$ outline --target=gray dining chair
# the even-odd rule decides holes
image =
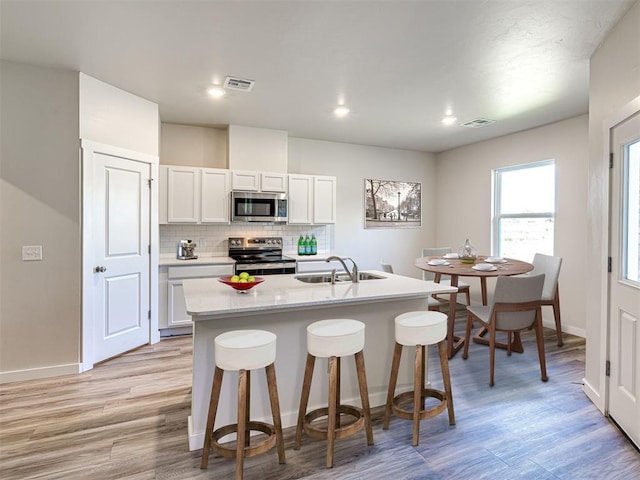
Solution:
[[[422,248],[422,257],[433,256],[437,256],[441,257],[448,253],[452,253],[452,247],[436,247],[434,248]],[[458,293],[463,293],[466,297],[466,306],[470,305],[470,285],[462,281],[458,281]],[[423,270],[422,273],[423,280],[428,280],[433,281],[435,278],[435,274],[431,272],[427,272]],[[450,285],[451,281],[450,277],[446,275],[442,275],[440,279],[439,283],[443,284]]]
[[[440,311],[440,304],[441,302],[436,299],[429,296],[428,299],[428,310],[433,311]],[[393,274],[394,273],[392,265],[381,262],[380,264],[382,271]]]
[[[532,263],[534,268],[528,275],[532,275],[545,274],[545,281],[542,293],[541,302],[542,306],[552,306],[553,310],[557,335],[557,346],[563,346],[562,330],[561,323],[560,306],[558,282],[562,261],[561,257],[545,255],[540,253],[535,253]]]
[[[463,358],[467,360],[472,327],[475,320],[479,321],[489,331],[490,381],[490,386],[494,386],[496,331],[503,331],[507,333],[506,353],[511,356],[512,335],[516,336],[519,343],[520,331],[531,328],[535,329],[542,381],[548,381],[545,358],[541,308],[541,301],[545,279],[545,274],[531,276],[498,276],[494,292],[493,303],[488,306],[467,306],[467,320]]]

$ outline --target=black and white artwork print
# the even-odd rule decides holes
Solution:
[[[421,226],[421,183],[389,180],[365,179],[365,228],[408,228]]]

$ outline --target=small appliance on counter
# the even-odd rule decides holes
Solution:
[[[177,252],[177,259],[184,260],[196,259],[199,257],[194,254],[194,250],[197,245],[190,240],[181,240],[178,245]]]

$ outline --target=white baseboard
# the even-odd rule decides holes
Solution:
[[[585,394],[600,411],[605,415],[604,406],[604,400],[600,393],[593,388],[584,377],[582,381],[583,383],[583,391]]]
[[[582,328],[575,327],[570,325],[562,325],[562,330],[563,332],[583,338],[586,338],[586,330]],[[543,321],[543,326],[547,328],[555,330],[555,323],[553,320],[549,321]]]
[[[4,372],[0,372],[0,384],[39,379],[72,374],[77,374],[81,372],[81,365],[77,363],[74,364],[62,365],[29,369]]]

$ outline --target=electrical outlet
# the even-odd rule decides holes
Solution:
[[[32,246],[22,246],[22,261],[40,261],[43,259],[42,246],[40,245],[36,245]]]
[[[203,248],[207,246],[207,243],[206,238],[201,238],[200,237],[198,246],[202,248]]]

